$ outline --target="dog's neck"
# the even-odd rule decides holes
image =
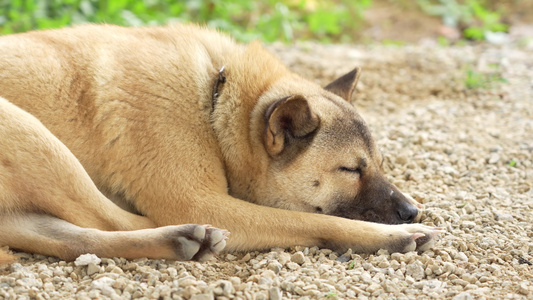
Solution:
[[[253,202],[258,197],[254,194],[257,189],[255,185],[263,182],[261,177],[265,175],[266,157],[260,153],[265,151],[260,135],[263,131],[264,116],[260,114],[252,118],[252,113],[262,95],[271,88],[274,83],[284,78],[290,73],[285,66],[262,47],[260,43],[253,43],[241,51],[235,51],[220,64],[226,66],[225,70],[219,73],[212,83],[211,103],[212,107],[210,118],[211,123],[218,140],[223,158],[230,194],[238,198]],[[226,78],[225,84],[220,81],[221,76]],[[267,109],[261,105],[261,109]]]

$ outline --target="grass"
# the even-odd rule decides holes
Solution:
[[[324,297],[328,299],[332,298],[336,298],[338,296],[335,292],[331,291],[330,291],[326,293],[325,292]]]
[[[350,270],[354,269],[355,265],[355,260],[354,260],[349,264],[348,269],[349,270]]]
[[[467,89],[471,90],[480,89],[486,89],[490,88],[494,84],[499,82],[501,83],[505,83],[508,81],[496,72],[494,73],[484,73],[476,71],[469,67],[466,71],[465,81],[465,85]]]

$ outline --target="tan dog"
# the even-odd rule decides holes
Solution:
[[[192,26],[129,28],[90,25],[81,27],[4,36],[0,38],[0,97],[0,138],[0,246],[59,257],[69,261],[88,251],[104,257],[187,259],[205,259],[223,249],[246,250],[302,245],[326,247],[342,251],[350,248],[358,252],[372,252],[382,248],[392,251],[406,251],[430,247],[439,230],[418,224],[385,225],[367,221],[395,224],[412,222],[417,214],[417,208],[383,177],[381,167],[382,159],[363,120],[349,102],[359,74],[358,68],[337,80],[324,89],[290,72],[257,43],[245,47],[214,31]],[[175,224],[208,224],[229,230],[232,236],[226,242],[226,232],[209,226]],[[7,261],[10,257],[2,252],[0,260]]]

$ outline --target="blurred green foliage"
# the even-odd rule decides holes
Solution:
[[[477,71],[470,67],[466,68],[465,85],[469,90],[482,89],[487,89],[497,83],[505,83],[508,81],[499,74],[498,70],[494,70],[493,72],[481,72]]]
[[[502,17],[500,12],[489,10],[489,0],[467,0],[463,1],[457,0],[417,0],[417,2],[424,12],[441,17],[445,25],[455,28],[461,29],[464,38],[474,40],[485,40],[487,32],[504,32],[508,30],[508,26],[501,22]]]
[[[130,26],[164,24],[170,22],[196,22],[219,28],[230,33],[240,40],[247,41],[258,38],[268,42],[277,40],[288,41],[312,38],[328,42],[353,41],[352,35],[361,25],[363,11],[371,5],[371,0],[354,1],[350,0],[282,0],[251,1],[247,0],[77,0],[0,0],[0,34],[28,31],[34,29],[55,28],[74,24],[91,23],[106,23]]]
[[[313,39],[325,42],[353,42],[359,37],[358,33],[362,29],[364,12],[373,4],[373,0],[265,0],[261,1],[239,0],[0,0],[0,35],[31,30],[53,28],[86,23],[104,23],[133,26],[164,24],[171,22],[192,22],[204,24],[226,31],[242,41],[260,39],[266,42]],[[460,29],[464,38],[475,40],[484,40],[487,32],[507,31],[507,26],[501,22],[501,13],[488,9],[493,0],[416,0],[414,5],[420,7],[424,13],[441,17],[445,25]],[[383,0],[393,5],[409,0]]]

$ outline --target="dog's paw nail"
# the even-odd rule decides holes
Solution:
[[[437,230],[436,233],[437,235],[442,234],[448,232],[444,229],[440,230]]]
[[[448,231],[445,228],[441,227],[435,227],[433,228],[432,228],[431,232],[431,236],[434,237],[444,233]]]

